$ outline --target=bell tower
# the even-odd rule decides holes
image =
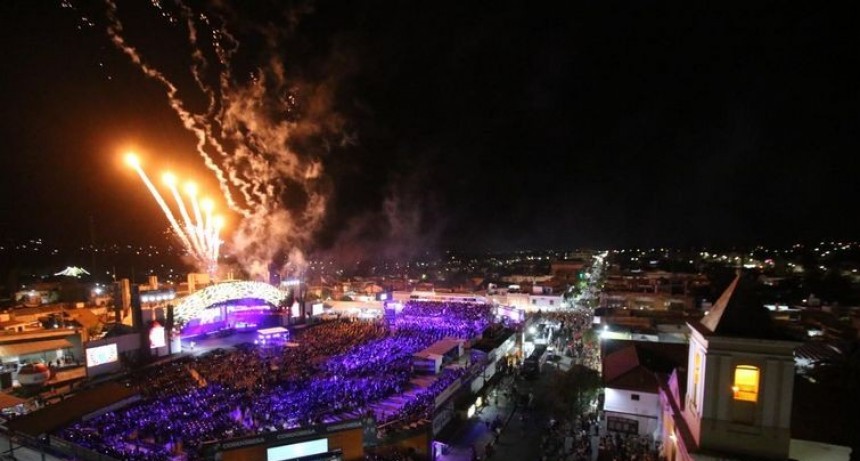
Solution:
[[[768,313],[755,294],[755,281],[739,273],[711,309],[702,320],[688,323],[691,330],[687,379],[687,389],[683,417],[695,443],[695,452],[703,454],[731,453],[765,459],[787,459],[790,445],[790,428],[794,372],[793,350],[799,345],[780,336],[774,327]]]

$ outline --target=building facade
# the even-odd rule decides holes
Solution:
[[[691,333],[686,375],[675,372],[661,385],[660,398],[663,415],[663,453],[669,461],[751,459],[788,460],[791,438],[791,416],[794,376],[793,351],[798,344],[781,337],[773,327],[763,307],[755,302],[749,280],[739,275],[725,291],[708,314],[702,320],[688,323]]]

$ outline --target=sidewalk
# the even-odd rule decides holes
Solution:
[[[61,461],[61,459],[49,454],[43,454],[38,451],[28,448],[16,443],[14,445],[14,451],[11,455],[9,451],[10,445],[8,437],[4,434],[0,434],[0,460],[40,461]]]
[[[504,396],[503,389],[508,389],[513,380],[513,376],[506,376],[494,389],[497,395],[497,399],[492,397],[493,391],[488,392],[488,403],[477,411],[474,416],[465,421],[456,421],[451,423],[458,426],[450,437],[444,453],[437,456],[436,461],[472,461],[473,449],[474,447],[480,459],[486,459],[485,447],[494,440],[496,435],[492,429],[492,424],[498,417],[502,422],[501,431],[504,433],[516,409],[515,403]]]

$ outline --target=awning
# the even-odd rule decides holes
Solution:
[[[65,339],[55,339],[53,340],[35,341],[13,344],[8,344],[0,346],[0,358],[14,357],[18,357],[46,351],[70,348],[74,347],[72,343]]]

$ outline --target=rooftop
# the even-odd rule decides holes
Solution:
[[[607,387],[657,393],[658,385],[656,374],[668,374],[678,367],[683,367],[687,361],[688,346],[686,344],[643,341],[608,340],[603,342],[603,371],[604,381]]]
[[[706,336],[712,336],[734,337],[752,339],[766,339],[781,340],[786,339],[775,327],[767,310],[756,292],[756,280],[750,276],[739,272],[706,315],[699,321],[691,322],[691,326]]]

